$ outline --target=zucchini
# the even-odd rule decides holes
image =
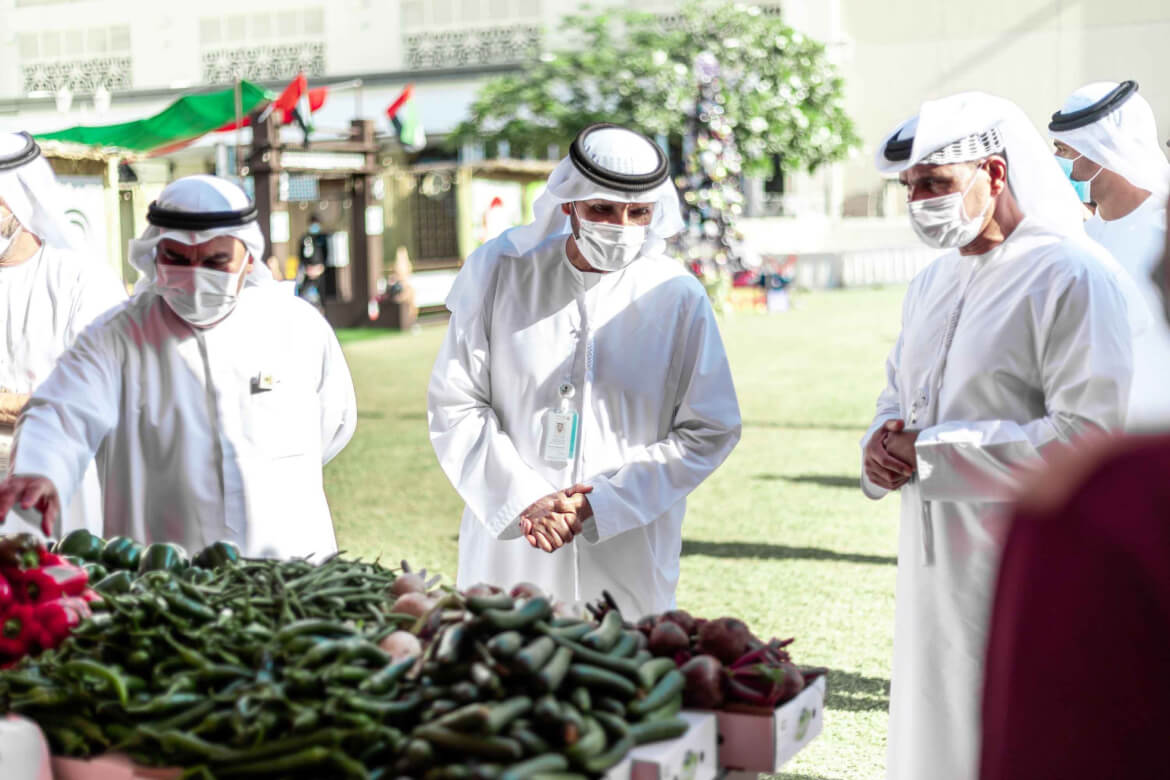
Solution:
[[[671,699],[682,693],[685,686],[685,677],[679,670],[675,669],[667,672],[644,698],[631,702],[627,708],[632,716],[641,716],[658,709],[669,703]]]
[[[557,645],[550,637],[542,636],[532,641],[516,654],[513,660],[513,665],[523,673],[531,675],[541,670],[549,661],[557,649]]]
[[[568,677],[572,682],[617,695],[627,700],[634,698],[637,692],[635,685],[626,678],[610,670],[586,664],[572,664],[569,669]]]
[[[674,717],[670,719],[649,721],[633,725],[630,730],[631,735],[636,745],[678,738],[684,735],[689,727],[687,721],[679,717]]]
[[[611,610],[605,614],[599,626],[583,636],[580,641],[582,645],[600,652],[608,652],[617,644],[622,634],[622,621],[620,613],[615,610]]]

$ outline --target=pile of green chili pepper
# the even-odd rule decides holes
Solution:
[[[63,644],[0,674],[0,711],[20,713],[42,726],[56,755],[87,757],[114,750],[126,752],[142,764],[188,766],[193,776],[232,777],[253,774],[310,777],[370,777],[370,768],[387,765],[397,756],[405,738],[384,711],[394,703],[394,682],[412,662],[395,665],[378,644],[382,637],[416,618],[391,614],[386,592],[396,575],[382,565],[334,558],[318,566],[304,561],[243,560],[214,569],[151,570],[127,582],[125,590],[105,588],[100,612],[80,624]],[[377,693],[363,682],[378,679]]]

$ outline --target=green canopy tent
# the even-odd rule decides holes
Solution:
[[[94,147],[113,148],[146,154],[155,153],[174,147],[180,147],[205,134],[234,124],[237,118],[236,87],[224,90],[184,96],[153,116],[133,121],[101,126],[77,126],[53,132],[35,135],[38,139],[56,141]],[[273,95],[262,87],[247,81],[241,81],[239,91],[241,116],[245,116],[262,104],[272,99]]]

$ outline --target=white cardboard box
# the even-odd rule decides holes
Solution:
[[[690,724],[687,733],[676,739],[643,745],[631,751],[632,769],[631,780],[714,780],[718,773],[718,732],[716,715],[707,712],[691,711],[680,714]]]
[[[719,765],[727,770],[754,773],[771,773],[779,769],[818,735],[823,727],[823,711],[827,685],[826,678],[823,674],[812,682],[805,690],[770,714],[722,710],[717,712],[719,740]]]
[[[631,780],[632,764],[631,759],[627,757],[620,763],[613,767],[603,776],[603,780]]]

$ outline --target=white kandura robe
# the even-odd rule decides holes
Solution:
[[[1086,222],[1085,229],[1089,236],[1108,249],[1137,285],[1141,299],[1140,303],[1148,312],[1150,325],[1134,339],[1134,372],[1126,427],[1133,431],[1170,430],[1170,328],[1165,321],[1160,293],[1152,278],[1153,269],[1158,263],[1165,248],[1166,216],[1165,201],[1158,196],[1151,196],[1133,212],[1118,219],[1106,221],[1096,214]]]
[[[703,287],[679,263],[660,256],[642,257],[621,271],[608,274],[583,273],[568,263],[563,235],[552,237],[520,258],[484,251],[464,269],[459,285],[473,285],[479,296],[452,295],[450,328],[432,372],[428,400],[430,435],[441,466],[466,504],[460,532],[458,582],[462,588],[481,581],[506,586],[530,580],[565,601],[595,600],[606,588],[629,619],[672,608],[678,575],[686,497],[727,457],[741,435],[739,407],[716,321]],[[551,554],[532,548],[519,532],[518,515],[536,500],[575,483],[593,485],[589,499],[595,516],[572,543]],[[581,417],[576,460],[560,464],[543,458],[543,423],[547,410],[559,408],[558,387],[565,381],[575,386],[572,404]]]
[[[0,304],[3,308],[4,351],[0,356],[0,391],[19,394],[31,394],[53,369],[57,359],[76,339],[87,326],[105,312],[126,300],[125,289],[115,275],[99,260],[68,249],[60,249],[44,245],[31,259],[19,265],[0,268]],[[79,488],[62,512],[60,530],[62,536],[73,530],[84,528],[102,534],[101,492],[96,468],[90,463]],[[0,425],[4,464],[6,469],[13,428]]]
[[[1089,241],[1063,238],[1026,219],[1001,246],[982,256],[962,256],[955,250],[937,259],[913,280],[904,299],[902,331],[887,363],[888,385],[878,398],[876,418],[861,447],[885,420],[900,418],[919,433],[916,447],[918,470],[915,479],[902,488],[888,774],[894,780],[974,780],[978,776],[980,705],[986,635],[1000,553],[1006,534],[1006,500],[1017,483],[1017,467],[1037,464],[1046,447],[1092,429],[1117,429],[1124,422],[1131,372],[1131,339],[1124,299],[1114,279],[1091,253],[1102,251]],[[862,474],[862,490],[873,499],[886,494]]]
[[[206,330],[194,329],[178,318],[153,290],[146,289],[81,336],[34,395],[17,428],[12,472],[48,476],[65,499],[79,481],[85,464],[96,451],[104,495],[105,533],[125,535],[142,542],[175,541],[193,552],[219,539],[232,540],[248,555],[320,557],[337,549],[322,483],[322,465],[338,453],[351,438],[356,422],[356,403],[349,370],[330,326],[312,307],[275,285],[248,286],[229,317]],[[272,377],[272,390],[263,390],[255,381],[263,374]]]

